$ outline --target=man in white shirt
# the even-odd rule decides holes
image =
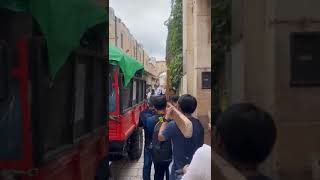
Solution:
[[[185,174],[182,178],[182,180],[211,180],[211,146],[204,144],[203,145],[203,146],[198,149],[195,153],[191,162],[189,166],[184,168],[186,172]]]

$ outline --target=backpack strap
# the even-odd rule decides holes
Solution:
[[[161,123],[165,122],[165,118],[162,116],[158,116],[158,123],[157,121],[156,126],[159,124],[163,124]]]

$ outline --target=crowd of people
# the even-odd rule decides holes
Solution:
[[[270,178],[261,174],[258,170],[259,165],[268,157],[272,150],[276,140],[276,128],[273,120],[270,114],[250,103],[242,103],[233,105],[223,112],[217,113],[213,125],[213,142],[212,147],[204,143],[204,128],[198,119],[192,116],[197,107],[197,99],[188,94],[180,96],[172,96],[167,100],[166,96],[153,94],[148,100],[149,107],[140,114],[140,126],[144,128],[145,136],[143,180],[151,180],[151,168],[153,163],[155,169],[154,180],[181,180],[205,180],[214,179],[214,174],[211,178],[211,160],[211,150],[213,150],[237,169],[245,177],[249,180],[270,180]],[[179,116],[171,116],[177,110],[186,118],[192,123],[192,137],[186,137],[177,123],[179,120]],[[209,130],[211,134],[211,121],[209,121]]]
[[[149,98],[149,107],[140,114],[140,126],[144,127],[145,137],[144,157],[143,180],[149,180],[151,175],[150,175],[152,164],[154,164],[155,171],[154,180],[163,180],[165,176],[167,180],[174,180],[183,178],[184,171],[183,170],[191,161],[197,149],[203,145],[204,139],[204,129],[199,120],[192,116],[197,107],[197,100],[192,96],[187,94],[180,96],[171,96],[168,101],[164,95],[154,95]],[[176,123],[177,119],[170,118],[170,114],[174,113],[174,109],[178,110],[187,118],[192,122],[192,137],[185,137]],[[170,164],[172,168],[169,168]]]

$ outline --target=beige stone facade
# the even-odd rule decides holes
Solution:
[[[122,22],[120,18],[116,17],[114,10],[110,7],[109,8],[109,43],[111,43],[139,61],[139,62],[143,64],[145,69],[145,77],[147,81],[147,84],[152,86],[153,87],[159,84],[158,76],[159,74],[157,70],[156,63],[155,59],[150,57],[141,44],[138,43],[138,42],[133,36],[130,32],[126,25]]]
[[[155,64],[155,66],[157,70],[157,75],[158,73],[157,77],[159,78],[159,83],[158,85],[164,89],[166,89],[167,83],[166,85],[167,81],[167,68],[166,61],[164,60],[157,60]]]
[[[199,117],[208,117],[208,111],[211,111],[211,89],[204,89],[202,83],[202,72],[211,72],[211,11],[210,0],[183,0],[183,76],[180,90],[181,90],[180,94],[188,93],[196,97],[198,101],[198,107],[195,115]]]
[[[231,68],[229,73],[231,82],[229,89],[230,104],[241,101],[252,102],[271,112],[276,122],[278,130],[278,134],[276,146],[272,155],[262,168],[266,174],[270,175],[276,180],[304,180],[319,179],[320,169],[320,145],[319,141],[320,135],[320,121],[319,117],[320,97],[320,87],[300,87],[298,88],[290,86],[291,73],[291,57],[290,38],[293,32],[320,32],[320,1],[314,0],[307,0],[303,1],[297,0],[234,0],[233,3],[232,29],[233,37]],[[313,21],[303,23],[303,18],[313,19]],[[319,46],[319,42],[314,46]]]
[[[166,62],[165,60],[157,60],[155,64],[155,66],[157,70],[157,74],[160,75],[162,73],[167,71],[167,67]]]

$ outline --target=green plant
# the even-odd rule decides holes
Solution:
[[[183,69],[181,68],[183,67],[182,60],[182,55],[178,55],[180,56],[175,56],[175,57],[170,63],[168,69],[170,75],[169,78],[171,85],[174,89],[178,89],[181,81]]]
[[[168,68],[168,76],[170,83],[169,83],[174,89],[178,89],[179,87],[182,76],[183,69],[182,68],[183,64],[182,55],[182,41],[183,36],[182,31],[183,24],[182,17],[182,0],[175,0],[172,9],[171,14],[166,24],[168,28],[168,33],[166,51],[166,57]]]
[[[225,56],[226,52],[230,51],[231,43],[231,0],[216,0],[212,6],[212,20],[211,18],[212,24],[212,48],[214,64],[214,71],[217,67],[217,66],[225,61]]]
[[[211,18],[212,24],[212,49],[213,69],[215,76],[215,80],[213,84],[213,89],[214,103],[213,107],[214,111],[223,110],[226,104],[226,95],[222,94],[224,84],[226,84],[225,79],[221,76],[225,76],[225,67],[226,53],[230,51],[231,43],[231,6],[232,0],[215,0],[211,6],[212,20]]]

